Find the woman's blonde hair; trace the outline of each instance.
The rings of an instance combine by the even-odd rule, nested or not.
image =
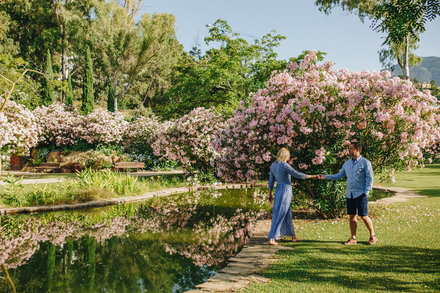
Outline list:
[[[286,147],[285,149],[284,147],[280,149],[277,154],[277,160],[280,162],[287,162],[290,158],[290,152]]]

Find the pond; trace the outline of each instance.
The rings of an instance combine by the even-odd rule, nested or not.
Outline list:
[[[383,189],[373,188],[374,189],[370,192],[369,199],[368,199],[370,202],[378,200],[384,198],[391,197],[395,195],[395,192],[389,191]]]
[[[210,278],[225,262],[230,257],[236,254],[251,236],[253,228],[258,216],[267,208],[267,189],[248,189],[244,190],[215,190],[184,194],[162,198],[155,198],[146,202],[79,211],[59,212],[34,215],[10,216],[3,216],[0,228],[0,263],[5,264],[18,292],[181,292],[191,289]],[[0,290],[4,289],[1,280]]]

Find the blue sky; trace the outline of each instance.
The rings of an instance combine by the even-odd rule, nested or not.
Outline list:
[[[304,50],[320,50],[327,53],[326,59],[334,62],[337,69],[345,68],[352,71],[371,70],[381,70],[377,51],[381,49],[383,35],[372,31],[369,26],[369,22],[362,23],[356,15],[339,10],[335,10],[328,16],[320,12],[312,0],[223,0],[219,1],[201,0],[144,0],[140,13],[170,13],[176,16],[177,39],[189,50],[198,42],[206,50],[203,39],[208,33],[207,24],[212,24],[219,18],[225,19],[235,32],[239,33],[250,42],[254,39],[247,35],[260,37],[274,29],[279,33],[287,37],[277,50],[280,58],[286,59],[297,56]],[[426,31],[421,36],[419,48],[416,52],[419,56],[440,56],[440,17],[426,25]]]

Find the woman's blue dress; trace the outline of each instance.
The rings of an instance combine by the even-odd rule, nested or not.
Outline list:
[[[281,236],[296,236],[292,222],[293,218],[291,208],[292,191],[291,182],[291,176],[301,179],[305,179],[307,175],[297,171],[287,163],[282,163],[275,161],[271,166],[270,171],[269,186],[269,190],[273,190],[275,180],[277,184],[274,196],[274,200],[272,222],[270,231],[268,235],[268,239],[273,239],[277,240]]]

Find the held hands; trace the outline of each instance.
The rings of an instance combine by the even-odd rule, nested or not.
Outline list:
[[[325,175],[321,174],[317,175],[309,175],[310,177],[308,178],[315,179],[319,179],[323,180],[326,179]]]

